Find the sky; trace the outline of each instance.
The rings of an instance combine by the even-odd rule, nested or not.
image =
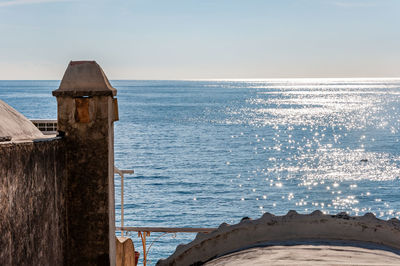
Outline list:
[[[400,77],[400,0],[111,0],[0,0],[0,80],[27,79],[41,80],[45,79],[60,80],[70,60],[96,60],[110,79],[181,79],[310,78],[371,77]]]

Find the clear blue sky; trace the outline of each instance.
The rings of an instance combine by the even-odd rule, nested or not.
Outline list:
[[[400,0],[111,0],[0,0],[0,79],[60,79],[69,61],[85,59],[96,60],[103,68],[110,79],[175,79],[208,78],[271,78],[304,77],[400,77]]]

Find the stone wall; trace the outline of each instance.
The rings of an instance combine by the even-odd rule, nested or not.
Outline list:
[[[66,265],[115,265],[115,235],[114,172],[114,137],[113,124],[117,119],[117,106],[115,98],[117,91],[110,85],[106,76],[98,64],[93,61],[72,61],[67,68],[59,88],[52,93],[57,97],[57,129],[64,137],[66,147],[66,166],[67,172],[65,177],[68,184],[66,196],[66,221],[67,225],[66,258]]]
[[[117,102],[115,98],[117,91],[112,87],[100,66],[95,61],[71,61],[57,90],[53,91],[53,95],[57,97],[58,107],[57,129],[61,138],[46,139],[31,122],[5,103],[0,102],[0,142],[0,170],[0,265],[115,265],[114,173],[113,124],[118,119]]]
[[[110,265],[109,253],[110,247],[109,238],[113,240],[115,247],[115,236],[114,203],[110,209],[109,198],[114,198],[113,190],[114,186],[113,179],[109,180],[108,176],[114,178],[113,171],[113,156],[112,141],[113,128],[108,119],[112,101],[111,97],[80,98],[88,102],[88,123],[75,122],[76,116],[71,116],[71,109],[74,110],[76,105],[76,98],[66,97],[58,100],[58,130],[65,133],[64,141],[66,148],[66,178],[68,185],[66,196],[67,224],[68,232],[66,246],[68,252],[66,265]],[[108,222],[111,217],[113,222]]]
[[[18,143],[9,142],[0,144],[0,265],[60,265],[65,264],[65,247],[64,241],[66,233],[65,226],[65,186],[65,153],[63,141],[58,139],[52,139],[44,141],[33,141]]]

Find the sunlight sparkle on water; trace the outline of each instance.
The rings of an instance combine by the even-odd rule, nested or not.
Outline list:
[[[243,124],[260,128],[251,144],[256,156],[263,156],[268,162],[264,179],[268,185],[258,190],[268,192],[271,200],[281,199],[271,204],[272,208],[289,208],[294,194],[283,194],[292,187],[305,188],[304,193],[310,193],[316,201],[312,202],[313,207],[323,209],[328,213],[343,210],[359,214],[371,210],[357,207],[369,203],[370,191],[365,192],[367,182],[398,182],[400,175],[400,157],[378,149],[383,144],[399,145],[398,137],[385,140],[371,130],[387,132],[395,136],[400,128],[399,111],[399,94],[397,84],[381,85],[372,81],[361,84],[356,82],[328,84],[324,82],[295,84],[285,83],[280,84],[256,83],[256,95],[246,100],[247,105],[227,111],[231,115],[228,124]],[[298,209],[308,204],[303,200],[296,200],[294,204]],[[373,206],[379,215],[379,198]],[[251,178],[255,178],[262,174],[257,172]],[[389,108],[383,105],[397,105]],[[384,215],[396,213],[389,211]],[[302,210],[308,211],[309,207]]]

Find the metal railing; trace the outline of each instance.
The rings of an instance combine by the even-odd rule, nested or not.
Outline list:
[[[116,167],[114,167],[114,173],[116,173],[120,175],[121,179],[121,226],[123,229],[124,225],[124,175],[127,174],[133,174],[134,172],[134,170],[121,170]],[[124,230],[121,230],[121,235],[124,236]]]
[[[121,226],[114,229],[117,231],[121,231],[121,236],[125,236],[125,232],[137,232],[140,238],[142,243],[143,253],[143,265],[146,266],[147,262],[147,257],[152,246],[156,240],[163,236],[167,234],[186,233],[200,233],[198,232],[206,233],[210,233],[218,228],[202,228],[180,227],[124,227],[124,178],[125,174],[133,174],[135,170],[121,170],[114,166],[114,172],[120,175],[121,179]],[[150,244],[148,248],[147,247],[146,238],[153,232],[164,233]]]
[[[116,230],[121,231],[126,231],[147,232],[153,232],[174,233],[197,233],[201,232],[205,233],[209,233],[217,229],[218,228],[201,228],[181,227],[116,227]]]
[[[124,178],[126,174],[134,174],[134,170],[121,170],[114,166],[114,174],[118,174],[121,178],[121,227],[116,227],[116,231],[121,231],[121,236],[125,236],[125,232],[137,232],[141,240],[143,248],[143,264],[146,266],[148,253],[153,244],[155,240],[150,244],[149,248],[147,248],[146,237],[151,235],[149,233],[155,232],[164,233],[159,238],[166,234],[187,233],[208,233],[217,229],[215,228],[202,228],[180,227],[124,227]],[[57,134],[57,120],[43,119],[31,119],[30,121],[44,134],[50,135],[51,134]]]
[[[140,238],[142,243],[143,255],[143,265],[146,266],[147,262],[147,258],[151,248],[156,240],[167,234],[186,233],[200,233],[198,232],[206,233],[210,233],[218,228],[201,228],[179,227],[116,227],[116,231],[122,231],[120,232],[126,231],[126,232],[130,231],[137,232]],[[151,232],[158,232],[163,234],[151,242],[151,243],[147,249],[147,237],[150,236]]]
[[[46,135],[50,135],[57,134],[57,120],[51,119],[30,119],[30,120],[42,133]]]

